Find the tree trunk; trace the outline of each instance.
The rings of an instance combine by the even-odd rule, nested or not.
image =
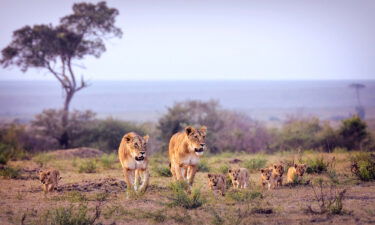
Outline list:
[[[66,90],[66,94],[64,104],[62,119],[62,125],[63,131],[59,140],[59,144],[64,148],[69,148],[70,142],[69,144],[70,139],[68,131],[69,112],[69,109],[70,103],[74,95],[75,91],[73,90]]]

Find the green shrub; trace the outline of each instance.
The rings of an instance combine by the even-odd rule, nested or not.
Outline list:
[[[360,153],[356,155],[351,157],[352,165],[351,172],[352,170],[353,174],[357,176],[360,180],[365,181],[370,181],[375,180],[375,154],[371,153]]]
[[[207,161],[203,160],[202,159],[198,165],[198,171],[201,172],[209,172],[210,170],[209,166],[208,165]]]
[[[55,158],[50,154],[48,153],[40,153],[38,154],[32,158],[33,161],[37,163],[40,167],[43,167],[47,165],[48,163],[49,162]]]
[[[327,172],[328,166],[329,168],[329,163],[325,161],[323,156],[319,156],[321,157],[317,157],[310,159],[307,160],[308,168],[307,166],[306,172],[310,174],[313,173],[322,174],[320,173]]]
[[[157,176],[164,177],[171,177],[172,175],[172,174],[169,167],[165,166],[157,166],[159,167],[155,167],[154,166],[153,171]]]
[[[265,167],[266,166],[267,160],[263,158],[259,157],[255,158],[253,158],[249,160],[245,160],[242,164],[243,166],[251,171],[259,170],[260,169]]]
[[[256,191],[252,191],[244,189],[239,190],[235,189],[233,189],[226,193],[226,197],[231,200],[238,202],[247,202],[253,200],[257,198],[263,198],[263,196],[261,192]]]
[[[95,162],[91,160],[85,160],[87,161],[83,161],[79,168],[79,173],[96,173],[97,166]]]
[[[1,169],[0,170],[0,177],[3,177],[9,179],[15,179],[20,177],[21,173],[20,174],[20,169],[9,167],[5,167]]]
[[[197,208],[203,205],[205,201],[203,200],[201,195],[200,190],[196,189],[195,188],[190,196],[185,190],[189,188],[187,183],[185,182],[178,181],[170,184],[170,188],[172,192],[172,195],[171,200],[168,204],[168,206],[173,207],[177,206],[182,207],[188,209],[192,209]]]
[[[43,224],[56,225],[92,225],[96,222],[94,221],[99,218],[100,213],[98,208],[95,209],[95,211],[94,215],[90,216],[89,213],[91,210],[85,205],[80,205],[76,207],[72,205],[68,207],[60,207],[52,210],[48,210],[42,217],[39,222],[39,223]]]
[[[65,195],[61,195],[53,197],[52,199],[58,201],[67,201],[75,203],[80,202],[84,202],[88,201],[87,197],[82,193],[77,191],[71,191],[69,192],[63,194]]]
[[[218,169],[218,172],[223,174],[227,174],[229,169],[229,166],[225,165],[221,165]]]
[[[111,169],[116,168],[114,167],[120,163],[117,162],[117,158],[118,159],[116,154],[112,153],[110,154],[104,154],[100,157],[100,161],[103,167],[103,168],[107,169]]]

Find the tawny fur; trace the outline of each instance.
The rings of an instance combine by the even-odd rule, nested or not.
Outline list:
[[[209,188],[213,191],[215,195],[220,194],[223,196],[225,195],[226,187],[226,179],[225,175],[221,174],[208,174],[208,184]]]
[[[272,169],[271,182],[273,186],[273,188],[277,187],[281,187],[282,185],[283,176],[284,172],[284,167],[280,164],[275,164],[270,168]]]
[[[202,156],[205,148],[205,139],[207,128],[203,126],[199,129],[196,129],[190,126],[187,126],[184,131],[174,134],[171,138],[169,144],[169,158],[171,167],[171,171],[174,180],[183,180],[188,182],[190,186],[192,186],[197,169],[200,157]]]
[[[228,171],[232,184],[234,188],[242,188],[240,189],[248,188],[249,184],[249,171],[245,168],[238,168],[236,169],[231,169]]]
[[[40,182],[42,183],[42,188],[45,194],[52,192],[57,188],[59,180],[61,179],[60,174],[58,170],[50,169],[48,170],[43,170],[38,172]]]
[[[147,148],[148,136],[141,137],[141,136],[133,132],[131,132],[124,135],[121,141],[118,152],[119,159],[122,166],[123,172],[127,186],[128,190],[133,190],[142,192],[146,190],[148,186],[149,182],[148,160],[147,153]]]
[[[264,168],[260,170],[261,174],[261,184],[263,188],[267,187],[268,190],[270,190],[272,185],[272,181],[271,179],[272,173],[272,169],[268,168]]]
[[[304,174],[306,170],[307,166],[306,164],[294,164],[294,166],[293,166],[288,169],[287,178],[287,182],[289,183],[293,183],[295,179],[300,179]]]

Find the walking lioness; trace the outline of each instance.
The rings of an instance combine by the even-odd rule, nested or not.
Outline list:
[[[136,191],[145,191],[147,188],[149,180],[148,162],[147,153],[147,144],[149,136],[147,135],[143,137],[133,132],[131,132],[124,135],[120,144],[118,152],[120,162],[122,166],[124,175],[128,190],[134,189]]]
[[[174,134],[171,138],[169,144],[169,157],[171,165],[171,172],[173,176],[174,180],[184,180],[188,182],[191,188],[193,183],[200,157],[202,156],[204,151],[206,147],[205,140],[207,128],[203,125],[200,129],[196,129],[190,126],[187,126],[184,131]]]

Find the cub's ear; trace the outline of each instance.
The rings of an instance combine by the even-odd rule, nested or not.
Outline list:
[[[200,129],[201,132],[205,134],[206,134],[207,130],[207,127],[206,126],[202,126]]]
[[[194,130],[194,128],[190,126],[189,126],[185,128],[185,131],[187,135],[190,135]]]
[[[149,139],[149,135],[147,135],[143,137],[144,141],[147,143]]]
[[[273,169],[277,169],[277,165],[272,166],[275,168]]]
[[[47,175],[50,175],[50,171],[49,172],[48,170]]]
[[[306,168],[307,168],[307,165],[306,164],[302,164],[303,167]]]
[[[262,169],[260,170],[262,174],[265,170],[263,169]]]
[[[294,164],[294,167],[297,168],[299,166],[296,164]]]
[[[208,174],[208,178],[211,178],[212,176],[212,174]]]
[[[59,180],[63,179],[61,178],[63,177],[59,177]]]
[[[231,173],[232,171],[232,169],[229,169],[228,172]]]

